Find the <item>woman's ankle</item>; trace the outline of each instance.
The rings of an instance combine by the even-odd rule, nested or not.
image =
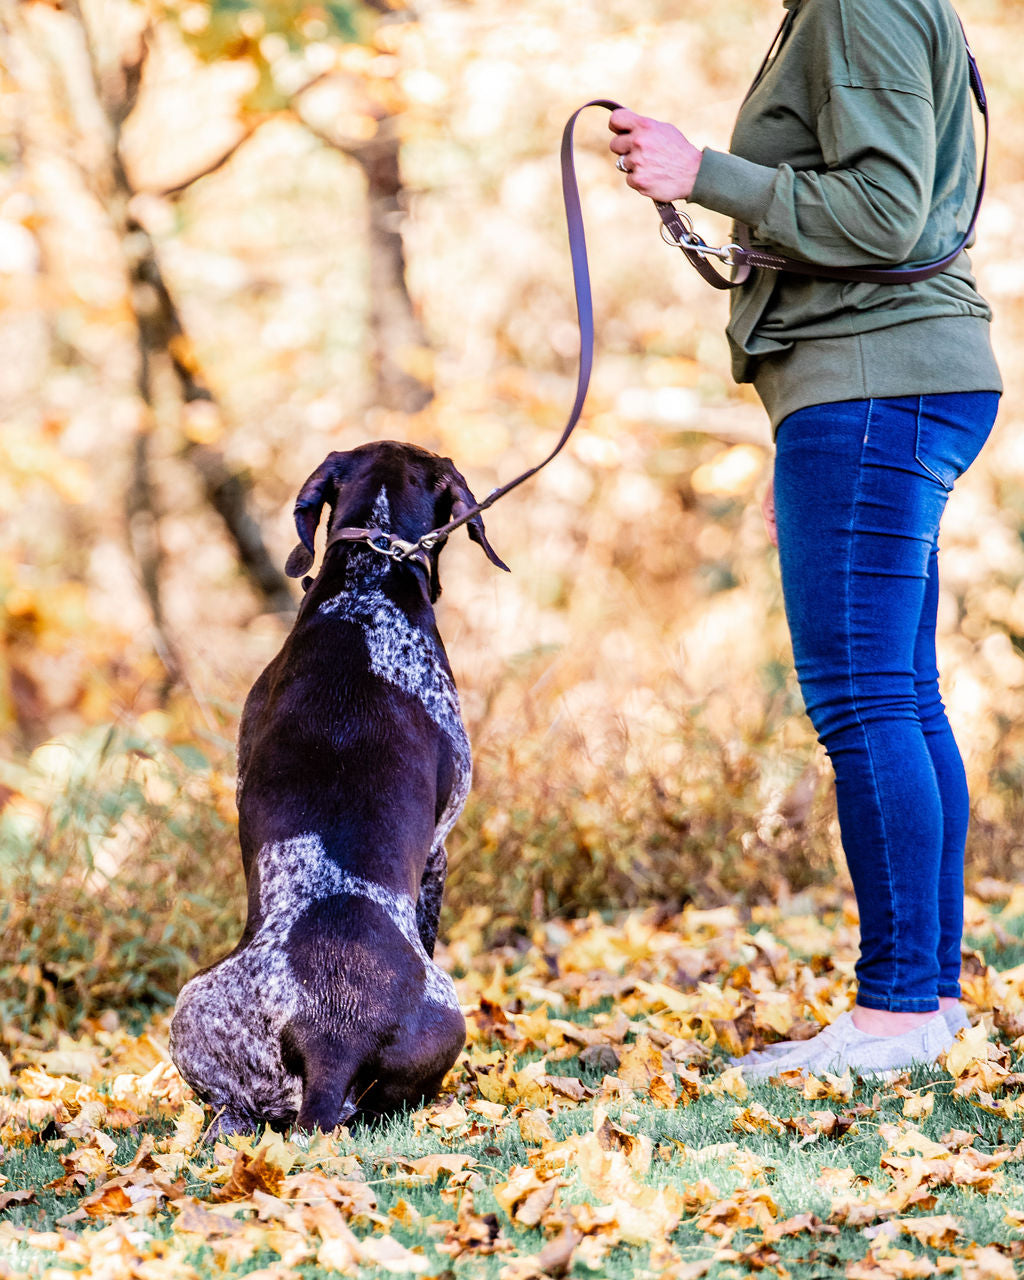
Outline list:
[[[901,1035],[927,1022],[936,1016],[938,1011],[914,1012],[883,1010],[875,1009],[855,1004],[852,1013],[852,1020],[855,1027],[866,1034],[883,1037]]]

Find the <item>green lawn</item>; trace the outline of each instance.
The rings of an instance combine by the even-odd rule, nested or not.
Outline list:
[[[8,1035],[9,1081],[0,1094],[0,1275],[133,1277],[395,1275],[475,1277],[637,1276],[902,1277],[923,1276],[1014,1277],[1024,1265],[1024,1145],[1017,1107],[1021,1043],[1009,1039],[1024,987],[1016,976],[1016,920],[972,900],[967,989],[981,1028],[939,1069],[880,1084],[845,1078],[746,1085],[724,1060],[727,1050],[783,1034],[785,1023],[834,1015],[847,999],[855,933],[841,905],[808,900],[786,915],[688,912],[660,924],[640,915],[546,926],[527,947],[476,954],[454,941],[449,954],[469,1017],[470,1043],[436,1103],[383,1127],[289,1141],[273,1134],[209,1145],[201,1136],[208,1119],[164,1057],[165,1019],[134,1035],[110,1015],[63,1037],[50,1028]],[[999,1003],[999,1030],[983,1000]]]

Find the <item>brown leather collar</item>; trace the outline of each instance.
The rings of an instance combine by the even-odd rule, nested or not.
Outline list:
[[[368,528],[346,527],[333,531],[328,539],[325,550],[337,543],[344,542],[364,545],[396,563],[405,563],[414,565],[425,572],[429,580],[432,573],[432,567],[429,555],[418,543],[413,543],[399,538],[374,526]]]

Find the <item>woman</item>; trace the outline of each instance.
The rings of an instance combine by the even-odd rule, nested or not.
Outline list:
[[[752,381],[770,416],[777,444],[773,490],[764,507],[777,546],[797,671],[809,715],[834,765],[840,828],[861,917],[856,1005],[818,1036],[742,1060],[754,1077],[789,1069],[889,1070],[936,1059],[967,1020],[958,1000],[968,799],[964,769],[940,699],[935,658],[938,527],[949,491],[983,446],[994,420],[1001,384],[989,341],[990,310],[976,289],[965,253],[946,272],[915,284],[865,284],[761,271],[734,293],[728,333],[737,381]],[[964,38],[949,0],[783,0],[789,12],[778,48],[743,102],[728,153],[698,149],[674,127],[618,109],[611,117],[612,147],[634,190],[659,201],[690,200],[751,227],[753,242],[822,266],[855,267],[928,263],[951,251],[969,226],[976,190],[974,139]]]

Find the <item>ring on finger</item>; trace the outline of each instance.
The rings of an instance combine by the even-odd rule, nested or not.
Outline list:
[[[627,166],[625,162],[625,157],[619,156],[616,162],[616,167],[619,171],[628,174],[632,172]]]

